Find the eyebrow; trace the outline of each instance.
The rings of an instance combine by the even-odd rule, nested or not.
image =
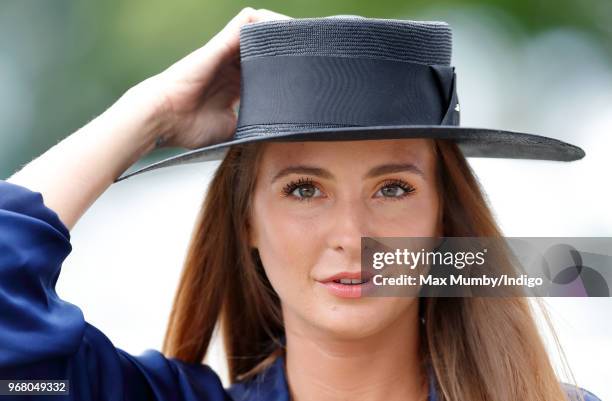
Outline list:
[[[402,172],[409,172],[420,176],[425,180],[425,175],[421,169],[414,164],[410,163],[397,163],[393,164],[386,164],[375,166],[363,176],[367,179],[386,174]],[[333,179],[334,176],[327,170],[316,166],[300,165],[295,165],[293,166],[289,166],[279,171],[271,180],[272,183],[281,178],[290,174],[305,174],[317,176],[327,179]]]

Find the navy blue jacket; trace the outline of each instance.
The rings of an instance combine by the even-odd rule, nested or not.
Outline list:
[[[69,395],[40,396],[43,400],[116,401],[140,400],[213,401],[253,401],[257,400],[278,401],[290,401],[282,356],[273,365],[248,382],[235,384],[225,390],[218,375],[207,365],[185,363],[173,358],[167,358],[156,350],[148,350],[137,357],[118,348],[99,330],[85,321],[82,311],[78,307],[59,298],[55,290],[62,263],[71,251],[70,234],[55,212],[45,206],[41,194],[5,181],[0,181],[0,379],[61,379],[70,381]],[[429,375],[430,388],[429,401],[436,401],[434,376]],[[600,401],[596,396],[584,390],[586,401]],[[16,400],[36,399],[21,395]],[[0,396],[0,401],[8,398]]]

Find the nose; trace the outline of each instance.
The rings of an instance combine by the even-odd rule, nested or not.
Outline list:
[[[330,217],[328,220],[327,239],[329,247],[335,251],[343,252],[352,265],[361,263],[361,236],[372,236],[371,226],[373,219],[369,212],[368,208],[361,199],[355,197],[351,199],[337,199],[330,213]]]

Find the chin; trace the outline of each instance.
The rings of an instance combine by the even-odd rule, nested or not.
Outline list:
[[[323,305],[318,308],[321,312],[312,317],[313,324],[317,326],[322,330],[328,332],[335,337],[348,340],[353,340],[368,337],[376,334],[392,323],[391,317],[370,305],[342,304],[344,305]]]

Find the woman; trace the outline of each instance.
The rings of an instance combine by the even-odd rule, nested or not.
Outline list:
[[[216,173],[197,222],[166,335],[163,354],[153,350],[136,357],[114,347],[104,334],[84,321],[80,309],[57,298],[54,289],[61,263],[71,250],[69,230],[102,192],[130,165],[157,146],[168,145],[194,149],[229,139],[236,126],[234,107],[239,95],[238,32],[248,22],[289,18],[270,11],[245,8],[207,44],[158,75],[134,87],[102,115],[42,155],[0,185],[0,230],[2,241],[0,308],[1,378],[6,379],[69,379],[72,399],[292,400],[539,400],[566,399],[565,394],[597,401],[597,397],[557,381],[525,298],[348,298],[346,284],[332,285],[333,279],[352,278],[360,271],[360,236],[501,236],[477,182],[455,142],[425,138],[324,142],[261,142],[232,146]],[[232,386],[225,390],[215,372],[202,363],[216,323],[222,323]]]

